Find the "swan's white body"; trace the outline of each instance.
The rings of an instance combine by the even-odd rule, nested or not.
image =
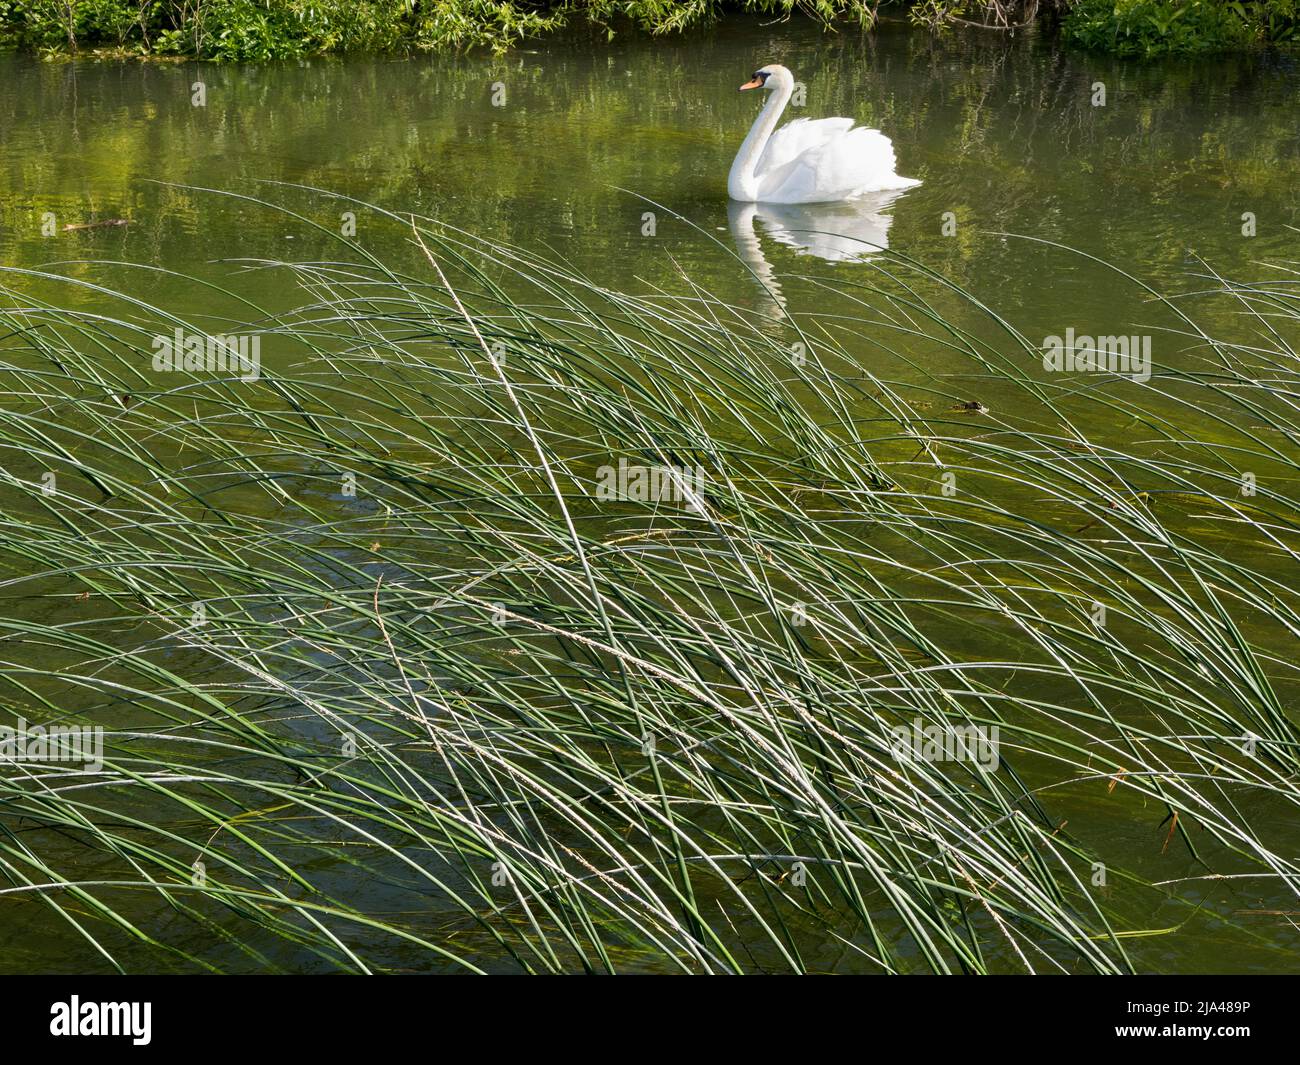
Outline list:
[[[728,194],[737,201],[777,204],[819,203],[846,200],[868,193],[909,188],[921,182],[895,174],[896,159],[890,140],[879,131],[855,126],[851,118],[798,119],[773,132],[794,90],[793,74],[783,66],[771,64],[762,68],[744,88],[766,88],[771,94],[734,159],[728,179]]]

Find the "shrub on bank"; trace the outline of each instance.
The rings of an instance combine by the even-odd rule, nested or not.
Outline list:
[[[125,54],[188,56],[213,60],[256,61],[353,52],[387,53],[440,49],[490,48],[498,51],[578,19],[610,28],[621,22],[651,33],[677,32],[713,21],[729,10],[783,16],[797,12],[825,23],[871,28],[882,8],[935,28],[964,21],[1010,30],[1035,18],[1063,18],[1064,38],[1078,45],[1124,55],[1195,54],[1300,40],[1300,0],[859,0],[533,0],[0,0],[0,41],[50,54],[107,51]]]
[[[18,45],[54,52],[110,50],[141,54],[185,55],[208,59],[250,61],[353,52],[388,52],[485,47],[501,50],[524,39],[562,27],[577,16],[598,24],[622,19],[652,33],[680,31],[716,19],[725,6],[715,0],[581,0],[577,2],[514,0],[0,0],[0,37]],[[875,6],[860,0],[814,0],[797,5],[802,12],[826,22],[847,20],[869,27]],[[797,7],[793,0],[743,0],[726,6],[771,15],[788,15]]]
[[[1296,40],[1300,32],[1300,0],[1271,0],[1249,3],[1215,0],[1076,0],[1063,26],[1066,39],[1086,47],[1125,56],[1186,55],[1238,50],[1257,44],[1278,44]]]

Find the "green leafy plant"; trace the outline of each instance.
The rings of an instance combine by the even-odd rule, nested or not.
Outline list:
[[[0,4],[0,39],[57,53],[99,49],[188,56],[225,61],[258,61],[338,53],[484,48],[500,52],[520,42],[579,21],[605,27],[610,35],[625,24],[653,34],[681,32],[714,22],[728,12],[739,11],[779,17],[803,16],[827,25],[872,29],[882,7],[905,13],[914,22],[934,29],[964,23],[1009,30],[1039,18],[1067,13],[1064,35],[1076,44],[1126,55],[1188,54],[1294,41],[1299,23],[1296,0],[1074,0],[774,0],[568,0],[356,0],[70,0],[7,0]]]
[[[1235,50],[1259,43],[1283,43],[1293,38],[1300,23],[1296,0],[1260,0],[1256,2],[1222,2],[1218,0],[1077,0],[1062,26],[1066,39],[1083,46],[1126,56],[1191,55]]]

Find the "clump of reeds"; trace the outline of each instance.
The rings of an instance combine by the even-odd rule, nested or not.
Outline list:
[[[1300,804],[1294,712],[1297,591],[1282,575],[1296,555],[1296,296],[1286,285],[1222,285],[1258,327],[1232,344],[1188,328],[1205,368],[1160,366],[1145,385],[1047,380],[1031,342],[988,312],[1000,341],[951,325],[919,293],[938,279],[894,256],[871,283],[822,292],[819,312],[772,323],[682,283],[679,296],[614,293],[558,264],[417,220],[408,264],[386,264],[351,246],[346,261],[284,264],[312,294],[300,309],[222,325],[262,337],[261,378],[151,372],[150,338],[193,325],[125,296],[92,312],[33,299],[33,275],[10,273],[3,303],[5,414],[0,423],[3,702],[8,714],[107,727],[106,765],[0,764],[0,906],[25,912],[52,937],[81,936],[86,966],[393,970],[1119,972],[1138,967],[1148,939],[1197,925],[1270,943],[1200,878],[1244,878],[1253,896],[1292,897],[1300,871],[1286,827]],[[692,473],[674,499],[600,499],[597,471],[620,463]],[[862,336],[886,348],[937,350],[963,374],[886,376],[861,365]],[[970,735],[998,736],[997,760],[903,755],[899,730]]]

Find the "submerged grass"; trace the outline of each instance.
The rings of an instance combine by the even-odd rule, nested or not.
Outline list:
[[[896,254],[821,294],[816,314],[774,316],[726,305],[683,279],[680,294],[611,292],[568,267],[425,220],[387,216],[409,232],[412,258],[399,268],[350,243],[336,262],[244,264],[295,274],[309,297],[290,314],[262,310],[232,290],[247,322],[198,323],[54,272],[8,271],[4,292],[0,664],[6,718],[105,725],[109,732],[103,769],[27,761],[0,765],[0,906],[89,967],[245,970],[1124,972],[1146,967],[1143,944],[1192,930],[1281,951],[1276,928],[1241,916],[1235,885],[1284,904],[1297,890],[1296,591],[1282,575],[1297,561],[1295,272],[1263,285],[1208,281],[1248,322],[1236,343],[1211,338],[1178,299],[1187,351],[1144,383],[1043,373],[1036,344],[961,292],[1002,338],[985,341],[934,309],[944,280]],[[260,381],[151,370],[151,339],[175,330],[260,334],[267,357]],[[597,469],[620,462],[704,469],[705,481],[676,502],[596,499]],[[897,728],[998,728],[999,764],[898,757]],[[868,371],[854,355],[865,339],[912,370],[896,377]],[[67,300],[36,300],[52,284],[80,290]]]

